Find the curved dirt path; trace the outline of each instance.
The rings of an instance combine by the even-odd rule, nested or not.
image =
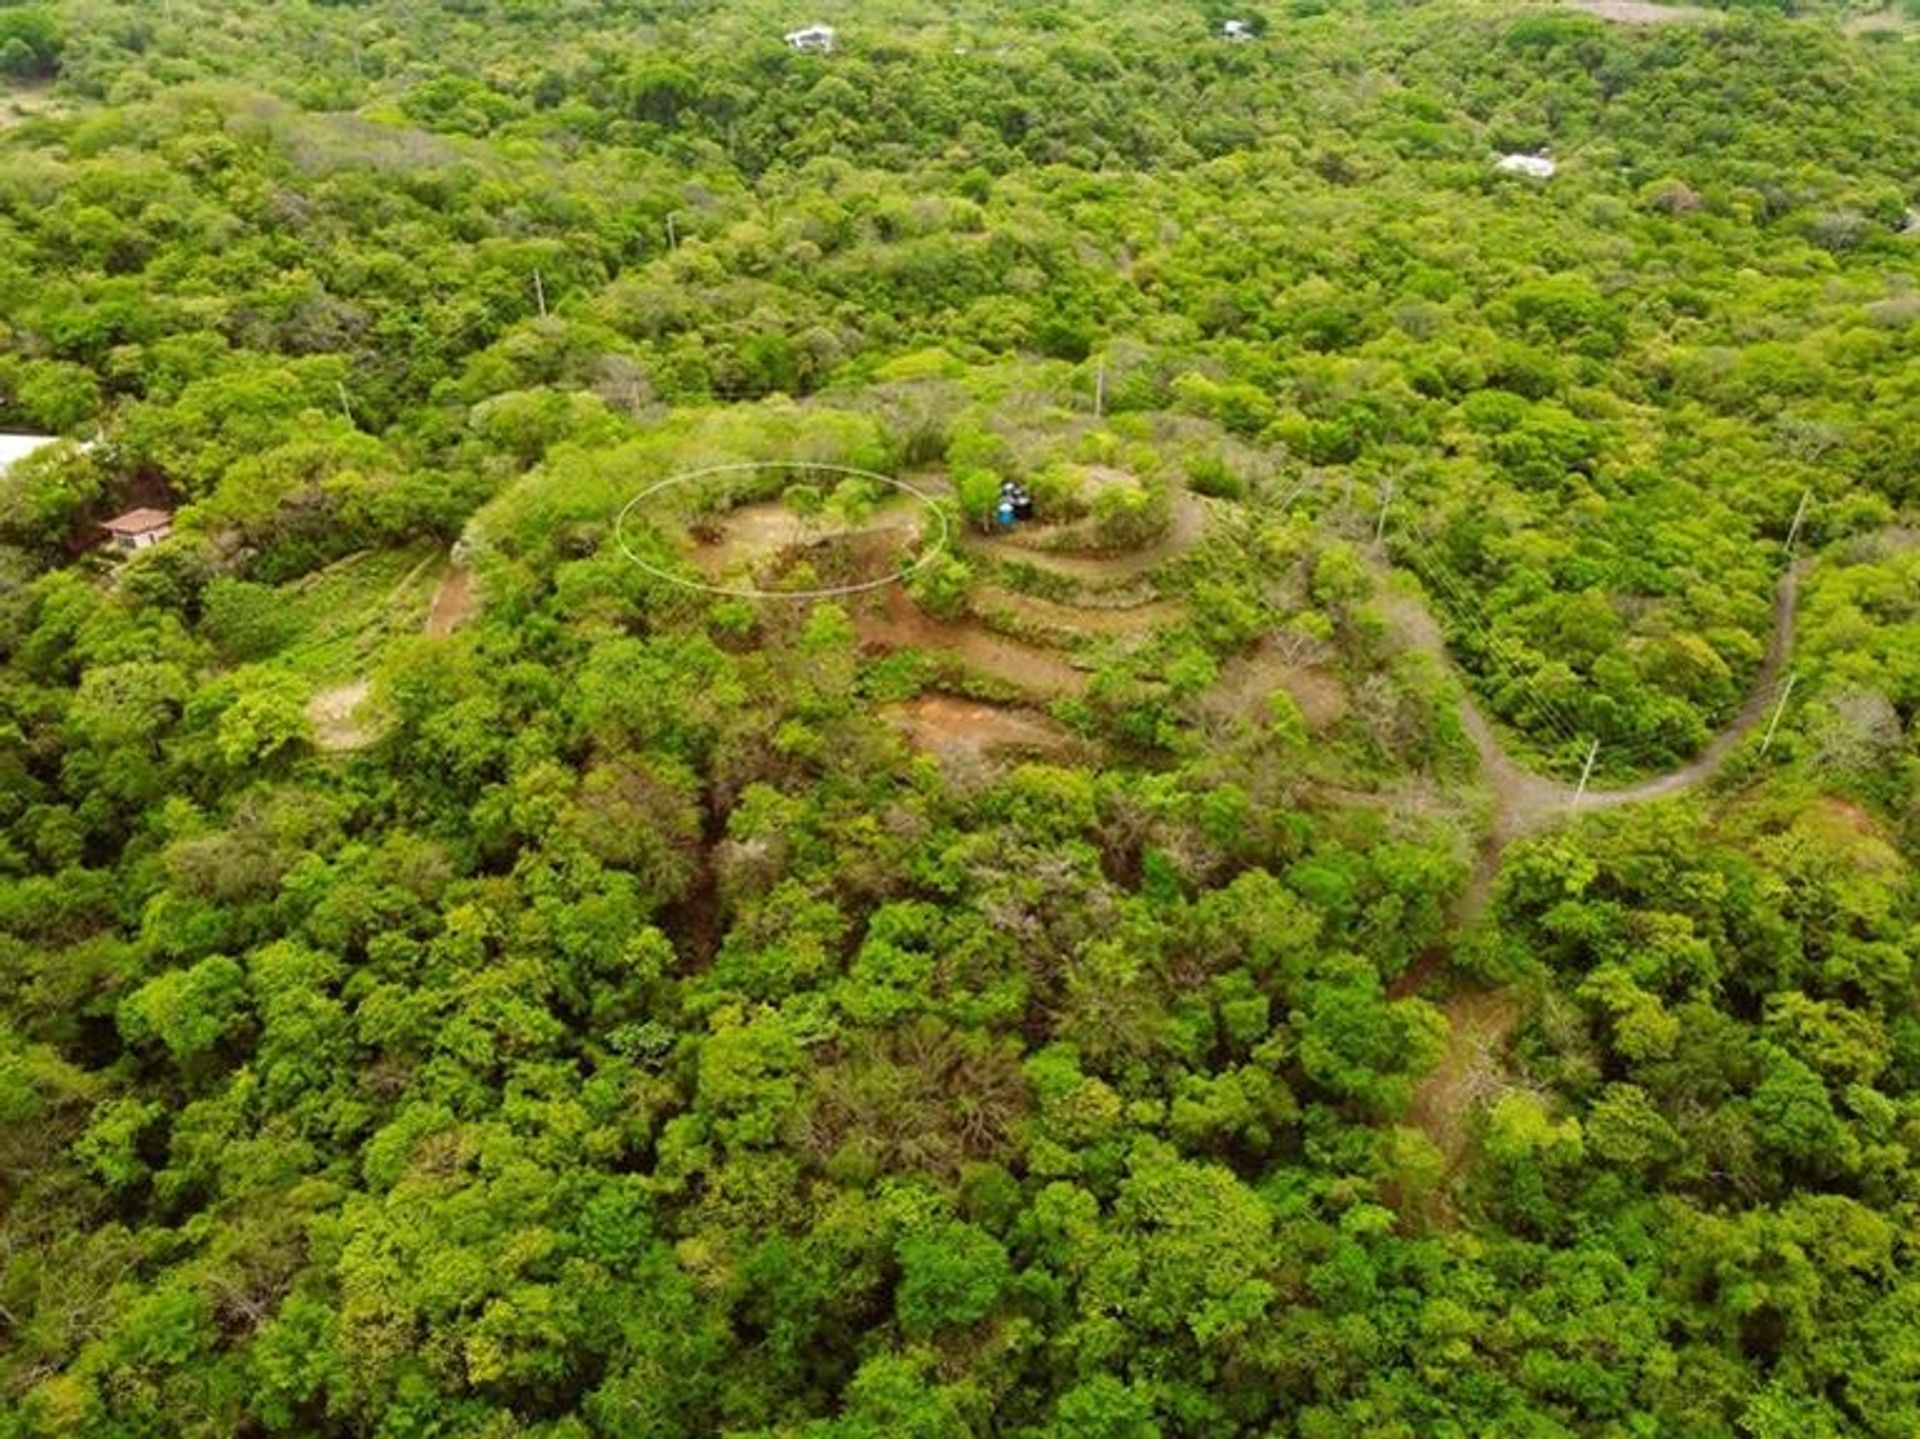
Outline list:
[[[1776,686],[1791,654],[1799,588],[1809,564],[1805,559],[1790,564],[1778,583],[1773,609],[1773,628],[1767,649],[1746,700],[1731,722],[1716,734],[1695,760],[1677,769],[1619,789],[1589,791],[1580,804],[1582,808],[1603,808],[1664,797],[1683,791],[1708,779],[1767,713]]]
[[[1614,808],[1678,794],[1709,779],[1768,712],[1778,680],[1791,654],[1799,588],[1810,561],[1791,562],[1779,580],[1772,611],[1772,633],[1759,670],[1740,710],[1689,764],[1627,786],[1577,795],[1577,787],[1524,770],[1504,749],[1463,678],[1459,703],[1461,719],[1494,795],[1494,815],[1468,883],[1449,913],[1450,933],[1387,987],[1391,1000],[1414,995],[1450,966],[1454,935],[1474,925],[1489,902],[1506,845],[1563,815],[1592,808]],[[1473,987],[1454,992],[1442,1002],[1449,1033],[1441,1061],[1415,1086],[1407,1117],[1433,1141],[1445,1158],[1448,1182],[1468,1159],[1469,1116],[1518,1083],[1508,1051],[1524,1012],[1511,986]],[[1452,666],[1436,616],[1415,596],[1389,588],[1384,600],[1390,622],[1407,644]],[[1453,1201],[1444,1188],[1431,1202],[1442,1225],[1453,1222]],[[1367,557],[1384,579],[1392,567],[1377,547]]]
[[[1201,538],[1206,522],[1206,506],[1200,498],[1182,487],[1172,493],[1172,512],[1167,531],[1150,545],[1138,549],[1106,554],[1051,551],[1002,536],[968,532],[958,548],[1012,564],[1022,564],[1082,583],[1105,584],[1138,577],[1191,548]]]
[[[855,632],[862,643],[887,651],[913,649],[959,662],[961,666],[1020,691],[1048,700],[1085,694],[1092,677],[1054,650],[1032,645],[1002,634],[972,620],[941,620],[919,609],[900,585],[887,586],[878,604],[862,606],[854,615]]]
[[[1616,789],[1588,789],[1576,802],[1577,787],[1524,769],[1507,752],[1469,689],[1461,683],[1460,718],[1495,796],[1493,843],[1495,854],[1509,842],[1541,827],[1558,813],[1623,806],[1679,794],[1709,779],[1765,715],[1791,650],[1799,587],[1808,562],[1803,559],[1788,566],[1778,583],[1772,613],[1772,631],[1768,647],[1745,702],[1728,725],[1722,728],[1695,759],[1676,769]],[[1388,593],[1386,603],[1389,619],[1408,646],[1431,654],[1452,667],[1437,619],[1424,603],[1406,593]],[[1375,550],[1368,556],[1378,572],[1385,573],[1391,566],[1383,554]]]
[[[1186,617],[1187,605],[1175,600],[1150,600],[1130,606],[1090,606],[1064,603],[987,583],[973,591],[976,612],[989,621],[1005,616],[1051,634],[1077,635],[1137,637],[1178,623]]]
[[[1775,686],[1791,652],[1799,588],[1808,561],[1792,562],[1780,578],[1774,602],[1771,640],[1747,698],[1730,723],[1687,765],[1621,788],[1587,792],[1576,800],[1577,788],[1521,768],[1504,749],[1463,679],[1459,704],[1461,719],[1495,797],[1493,825],[1482,845],[1473,873],[1448,915],[1453,935],[1474,925],[1488,904],[1507,844],[1574,810],[1618,807],[1677,794],[1709,779],[1767,712]],[[1442,1003],[1449,1034],[1440,1063],[1415,1086],[1407,1118],[1433,1141],[1444,1157],[1449,1182],[1467,1160],[1470,1116],[1517,1083],[1508,1052],[1524,1008],[1509,985],[1456,991]],[[1430,610],[1408,593],[1390,591],[1385,599],[1390,620],[1405,642],[1450,664],[1438,622]],[[1387,987],[1390,999],[1412,996],[1449,966],[1453,948],[1451,936],[1437,944]],[[1437,1220],[1452,1223],[1453,1202],[1444,1189],[1433,1201]],[[1384,555],[1375,550],[1368,556],[1379,571],[1389,568]]]
[[[1474,877],[1455,914],[1463,924],[1483,907],[1501,854],[1508,844],[1575,810],[1615,808],[1672,796],[1707,781],[1764,717],[1791,650],[1799,587],[1808,560],[1791,563],[1780,577],[1773,606],[1771,639],[1749,693],[1737,714],[1690,763],[1629,785],[1578,793],[1577,786],[1526,769],[1508,752],[1463,678],[1460,688],[1460,718],[1495,799],[1493,822]],[[1056,695],[1083,692],[1086,675],[1030,646],[1009,646],[1002,640],[915,614],[910,619],[896,598],[870,638],[895,646],[905,642],[952,653],[997,678]],[[1182,488],[1175,491],[1169,532],[1145,549],[1112,556],[1051,552],[1003,536],[967,535],[964,549],[1041,570],[1089,585],[1135,579],[1191,548],[1204,534],[1208,510],[1201,498]],[[1025,596],[993,585],[989,600],[1048,629],[1072,627],[1094,634],[1121,634],[1174,619],[1180,608],[1175,600],[1119,608],[1114,612]],[[1423,597],[1391,587],[1391,560],[1376,546],[1365,553],[1376,574],[1385,581],[1383,601],[1390,623],[1405,643],[1454,668],[1438,619]]]
[[[471,570],[463,563],[455,560],[442,578],[433,596],[424,627],[424,633],[430,637],[443,638],[450,635],[470,618],[478,608],[478,598],[474,590]]]

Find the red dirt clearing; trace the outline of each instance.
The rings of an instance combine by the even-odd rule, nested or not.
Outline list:
[[[1010,754],[1058,755],[1071,747],[1070,735],[1050,717],[1025,708],[989,704],[939,692],[927,692],[903,704],[887,706],[881,713],[916,747],[945,760],[978,761],[991,756]]]

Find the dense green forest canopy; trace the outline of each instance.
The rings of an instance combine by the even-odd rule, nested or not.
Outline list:
[[[1920,1413],[1920,9],[1883,6],[1393,3],[608,4],[603,0],[0,0],[0,429],[51,441],[0,474],[0,1435],[738,1436],[742,1439],[1915,1435]],[[99,547],[100,522],[136,506],[170,511],[172,536],[131,556]],[[673,475],[759,475],[616,516]],[[1032,493],[1041,524],[989,534],[1004,483]],[[831,54],[796,54],[785,31],[833,24]]]

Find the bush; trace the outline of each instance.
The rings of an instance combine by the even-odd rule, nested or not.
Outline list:
[[[951,553],[944,553],[927,562],[908,582],[909,593],[920,607],[939,618],[955,619],[964,612],[967,602],[967,593],[972,577],[971,568]]]
[[[278,651],[292,639],[298,628],[297,616],[273,588],[221,575],[210,582],[203,595],[203,626],[224,659],[234,664],[261,660]]]
[[[1187,478],[1189,486],[1195,493],[1216,498],[1239,500],[1245,498],[1246,486],[1241,476],[1219,456],[1201,455],[1190,460],[1187,466]]]
[[[1167,530],[1171,516],[1170,496],[1164,485],[1130,484],[1103,487],[1096,495],[1093,504],[1096,542],[1104,548],[1137,548],[1157,539]]]

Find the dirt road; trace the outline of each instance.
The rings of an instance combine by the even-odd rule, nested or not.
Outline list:
[[[1502,748],[1498,736],[1464,685],[1460,701],[1462,725],[1473,745],[1496,802],[1492,846],[1496,850],[1571,811],[1610,808],[1672,796],[1707,781],[1766,714],[1791,651],[1799,587],[1807,562],[1799,561],[1784,571],[1776,592],[1769,645],[1748,697],[1739,711],[1694,760],[1674,770],[1614,789],[1590,789],[1576,801],[1577,787],[1524,769]],[[1404,643],[1450,664],[1442,632],[1432,612],[1414,596],[1390,591],[1386,605],[1389,618]],[[1375,552],[1368,557],[1383,579],[1389,567],[1385,555]]]
[[[451,634],[469,619],[477,608],[477,596],[474,591],[471,572],[465,565],[455,562],[443,577],[432,599],[424,631],[430,637],[443,638]]]

